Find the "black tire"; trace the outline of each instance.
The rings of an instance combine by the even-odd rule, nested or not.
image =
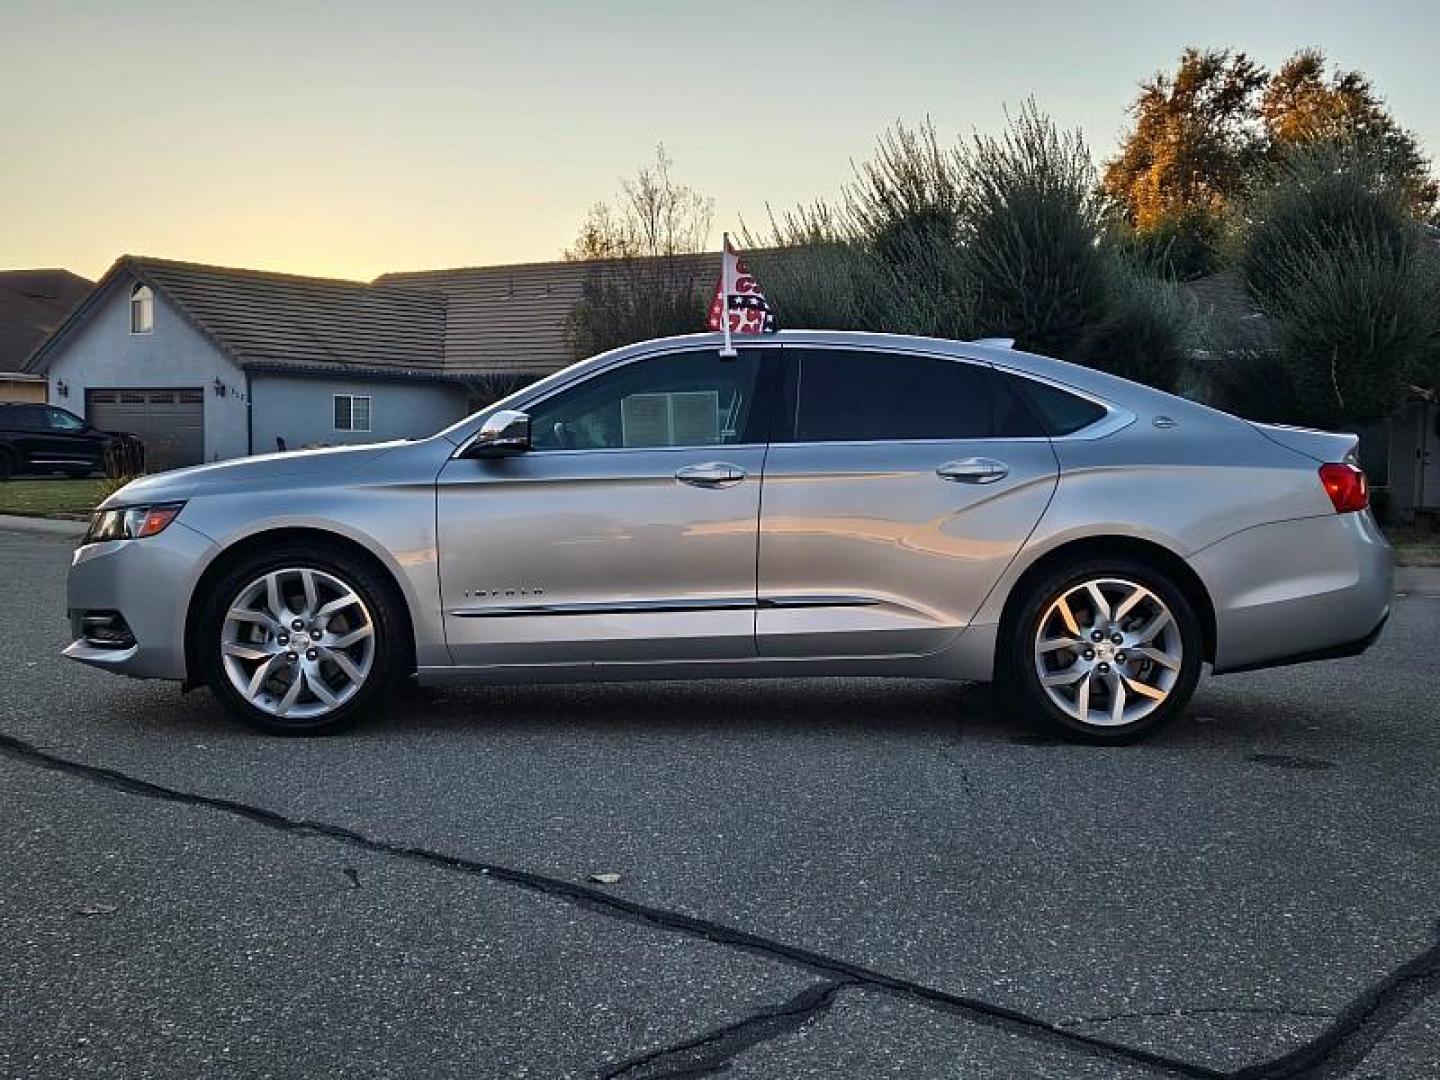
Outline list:
[[[246,557],[227,569],[211,587],[192,632],[199,635],[193,645],[203,679],[229,711],[260,731],[275,735],[314,736],[337,733],[383,711],[396,685],[409,673],[408,623],[403,615],[403,600],[392,580],[368,561],[343,550],[331,551],[312,543],[286,542]],[[284,570],[312,570],[339,580],[359,597],[369,615],[374,642],[369,670],[356,692],[332,711],[316,717],[282,717],[257,706],[236,688],[227,674],[221,649],[227,613],[252,583],[270,573]]]
[[[1072,740],[1100,744],[1130,744],[1153,734],[1184,711],[1195,689],[1203,663],[1204,639],[1201,623],[1185,594],[1167,575],[1151,565],[1130,557],[1088,557],[1057,567],[1031,582],[1002,629],[996,677],[1010,706],[1025,718],[1040,717],[1051,729]],[[1037,665],[1037,641],[1042,621],[1061,597],[1090,581],[1122,581],[1142,586],[1168,608],[1179,637],[1180,664],[1163,702],[1135,721],[1115,724],[1087,723],[1058,705],[1042,682]],[[1093,611],[1076,613],[1077,622],[1096,623]],[[1058,657],[1073,656],[1073,663],[1082,665],[1082,654],[1060,651]],[[1145,702],[1131,693],[1129,700],[1144,707]],[[1153,665],[1144,660],[1144,671],[1151,672]]]
[[[0,446],[0,482],[7,481],[12,477],[17,470],[17,460],[15,454],[7,448]]]

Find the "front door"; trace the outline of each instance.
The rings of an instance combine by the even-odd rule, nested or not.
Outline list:
[[[730,659],[753,656],[758,515],[770,409],[768,349],[750,348],[727,360],[712,347],[645,356],[602,371],[524,407],[531,417],[532,449],[499,459],[453,459],[439,477],[438,532],[441,591],[448,644],[457,665],[573,664]]]
[[[1032,417],[987,365],[944,357],[877,351],[788,347],[785,403],[767,461],[759,546],[758,651],[764,657],[842,657],[922,655],[940,650],[962,631],[1038,522],[1053,492],[1058,474],[1056,456]]]

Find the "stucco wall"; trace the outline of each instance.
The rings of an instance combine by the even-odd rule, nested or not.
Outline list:
[[[131,335],[129,305],[132,280],[120,278],[110,295],[66,341],[47,367],[50,401],[83,416],[87,388],[202,388],[204,392],[204,436],[206,460],[217,460],[247,454],[247,411],[244,376],[239,369],[156,295],[152,333]],[[226,395],[222,398],[213,391],[217,377],[226,385]],[[68,396],[61,396],[56,388],[62,380],[67,386]]]
[[[283,438],[289,450],[311,445],[339,445],[428,436],[466,415],[466,396],[461,389],[446,384],[381,380],[300,377],[254,374],[251,383],[255,453],[274,452],[277,437]],[[367,432],[335,431],[333,396],[337,394],[365,395],[371,397],[371,430]]]

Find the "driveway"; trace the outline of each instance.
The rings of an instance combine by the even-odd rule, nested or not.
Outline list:
[[[1440,695],[1440,574],[1412,576],[1379,645],[1360,658],[1205,682],[1188,717],[1145,745],[1121,749],[1065,746],[1000,715],[984,688],[884,680],[407,691],[395,712],[347,736],[309,742],[258,737],[229,720],[205,692],[112,678],[60,661],[66,536],[0,531],[0,791],[0,1072],[5,1076],[607,1076],[867,1077],[1430,1076],[1440,1074]]]

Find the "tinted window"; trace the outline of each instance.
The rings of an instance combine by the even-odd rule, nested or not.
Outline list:
[[[84,428],[84,422],[78,418],[64,410],[56,408],[48,408],[46,412],[49,427],[53,430],[66,431],[78,431]]]
[[[799,353],[795,370],[795,440],[802,442],[988,438],[996,434],[995,401],[987,368],[950,359],[881,352],[818,349]]]
[[[14,430],[25,431],[40,431],[45,430],[46,426],[44,419],[44,406],[16,405],[9,408],[5,411],[4,422],[6,426]]]
[[[676,353],[639,360],[593,377],[530,408],[533,447],[537,449],[594,449],[716,445],[765,441],[766,410],[756,408],[762,363],[760,350],[742,350],[737,358],[721,358],[715,349]]]
[[[1006,381],[1024,396],[1050,436],[1059,436],[1069,434],[1088,426],[1104,416],[1107,410],[1094,402],[1050,385],[1019,377],[1006,377]]]

